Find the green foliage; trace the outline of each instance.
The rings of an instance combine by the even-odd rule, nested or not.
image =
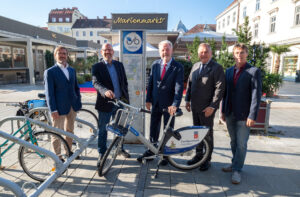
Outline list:
[[[265,74],[263,78],[262,89],[265,94],[266,92],[266,96],[268,97],[273,95],[279,88],[282,84],[283,80],[283,77],[279,74],[273,73],[265,73]]]
[[[78,84],[82,84],[86,82],[85,81],[84,76],[78,75],[77,74],[77,78]]]
[[[83,77],[85,81],[91,81],[92,79],[92,75],[90,74],[84,74]]]
[[[87,68],[90,72],[92,67],[95,63],[99,62],[98,61],[98,56],[96,55],[92,56],[88,56],[86,60],[86,70]]]
[[[45,59],[47,68],[49,68],[54,65],[54,54],[48,50],[46,50],[45,55]]]
[[[233,59],[233,54],[229,52],[228,51],[228,47],[226,42],[226,38],[224,35],[222,38],[222,43],[221,48],[218,55],[217,56],[216,60],[219,64],[223,66],[224,70],[225,70],[235,64],[234,57]]]
[[[291,46],[287,45],[270,45],[270,50],[274,53],[280,56],[282,53],[288,52],[290,51],[289,47]]]
[[[199,37],[195,37],[195,38],[192,44],[187,44],[187,47],[190,55],[190,59],[192,63],[193,64],[194,64],[199,61],[198,52],[198,48],[201,42],[200,41]]]
[[[193,65],[191,61],[180,59],[176,59],[176,61],[177,61],[183,65],[184,69],[184,82],[187,82],[189,75],[191,71]]]
[[[85,62],[84,58],[77,58],[75,62],[74,62],[70,60],[68,61],[71,66],[78,72],[76,73],[86,73],[88,71],[89,74],[91,71],[92,65],[93,65],[98,62],[98,57],[96,54],[95,56],[91,56],[87,57],[86,61]]]
[[[239,43],[243,43],[247,45],[249,48],[252,38],[252,32],[250,30],[249,24],[249,20],[248,16],[246,16],[243,24],[241,25],[239,25],[238,30],[234,29],[232,29],[236,34],[238,37],[238,41]]]

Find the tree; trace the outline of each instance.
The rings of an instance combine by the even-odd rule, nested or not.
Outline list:
[[[252,32],[250,30],[249,24],[249,20],[248,16],[246,16],[243,24],[241,25],[239,25],[238,30],[234,29],[232,29],[236,34],[238,37],[238,41],[239,43],[243,43],[247,45],[247,47],[249,47],[252,39]]]
[[[199,37],[195,37],[195,39],[194,39],[192,44],[187,44],[187,46],[190,56],[190,60],[192,63],[193,64],[194,64],[199,61],[198,52],[198,48],[200,44],[200,40]]]
[[[278,74],[280,65],[280,57],[282,53],[288,52],[290,51],[289,46],[290,45],[270,45],[270,49],[273,53],[274,54],[276,55],[275,67],[273,73]]]
[[[48,50],[46,50],[45,55],[45,59],[47,68],[49,68],[54,65],[54,54]]]
[[[218,55],[217,56],[216,60],[219,64],[223,66],[224,69],[226,69],[230,67],[235,63],[234,61],[233,54],[229,52],[228,51],[228,46],[226,42],[226,38],[224,35],[222,38],[222,43],[221,48]]]

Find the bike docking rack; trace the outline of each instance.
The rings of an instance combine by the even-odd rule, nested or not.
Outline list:
[[[53,159],[55,163],[55,171],[43,182],[38,186],[34,192],[28,195],[32,197],[38,196],[54,181],[62,174],[66,171],[71,162],[75,160],[76,157],[80,155],[97,136],[97,129],[90,123],[80,119],[76,119],[76,121],[82,124],[86,125],[91,128],[93,132],[92,132],[91,136],[87,139],[81,139],[77,136],[71,133],[51,126],[42,122],[23,116],[16,116],[10,117],[4,119],[0,121],[0,126],[6,123],[4,122],[17,120],[22,121],[28,121],[32,124],[38,125],[48,131],[51,131],[60,135],[66,136],[71,138],[76,141],[77,147],[73,154],[63,163],[58,156],[54,153],[45,149],[32,144],[24,140],[14,136],[0,130],[0,137],[2,137],[13,142],[28,148],[32,149]],[[26,196],[20,187],[16,184],[8,180],[4,179],[0,179],[0,185],[9,188],[12,192],[18,196]],[[48,108],[43,107],[39,108],[35,108],[31,110],[28,116],[32,113],[43,110],[48,110]],[[25,184],[30,184],[29,182],[23,184],[23,188]],[[33,185],[35,186],[35,183],[30,183]]]

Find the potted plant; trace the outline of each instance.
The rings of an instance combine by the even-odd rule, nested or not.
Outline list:
[[[263,77],[262,84],[262,90],[266,95],[266,97],[273,97],[276,92],[282,84],[283,80],[283,78],[280,74],[274,73],[265,73]]]

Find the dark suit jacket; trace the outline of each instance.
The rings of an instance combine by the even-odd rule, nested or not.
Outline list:
[[[160,109],[166,108],[172,105],[178,107],[179,107],[182,98],[183,88],[183,83],[184,73],[183,66],[177,62],[173,59],[162,81],[160,79],[161,75],[160,70],[160,64],[162,60],[157,60],[153,62],[152,67],[151,73],[149,79],[147,90],[146,102],[150,102],[155,107],[157,103]]]
[[[51,112],[58,111],[59,115],[64,115],[68,114],[72,106],[74,111],[77,111],[82,108],[80,91],[78,84],[76,75],[76,71],[72,68],[70,66],[67,68],[69,73],[69,81],[63,72],[58,65],[55,65],[45,71],[44,73],[45,91],[47,103],[49,108]]]
[[[93,85],[97,91],[97,97],[96,104],[95,108],[100,111],[107,112],[111,112],[113,105],[112,103],[108,103],[109,99],[105,96],[105,92],[108,90],[114,91],[114,89],[112,81],[108,70],[104,61],[105,60],[101,60],[100,62],[93,65],[92,68],[92,77]],[[128,88],[128,84],[126,75],[124,67],[122,63],[118,61],[113,60],[112,64],[113,63],[115,67],[118,76],[121,93],[122,94],[121,99],[128,103],[129,101]]]
[[[200,112],[204,110],[208,106],[218,109],[220,101],[222,100],[225,88],[225,77],[224,72],[222,66],[212,60],[206,66],[204,70],[199,75],[199,71],[201,64],[200,62],[195,63],[192,68],[191,72],[189,76],[188,83],[185,100],[188,102],[191,101],[191,106],[193,111]]]
[[[225,91],[222,108],[222,111],[227,117],[232,111],[237,121],[244,120],[248,118],[253,119],[251,120],[256,120],[258,112],[261,99],[262,89],[261,73],[259,69],[247,63],[244,68],[239,77],[235,88],[234,85],[233,79],[234,71],[234,66],[226,70],[226,86]]]

